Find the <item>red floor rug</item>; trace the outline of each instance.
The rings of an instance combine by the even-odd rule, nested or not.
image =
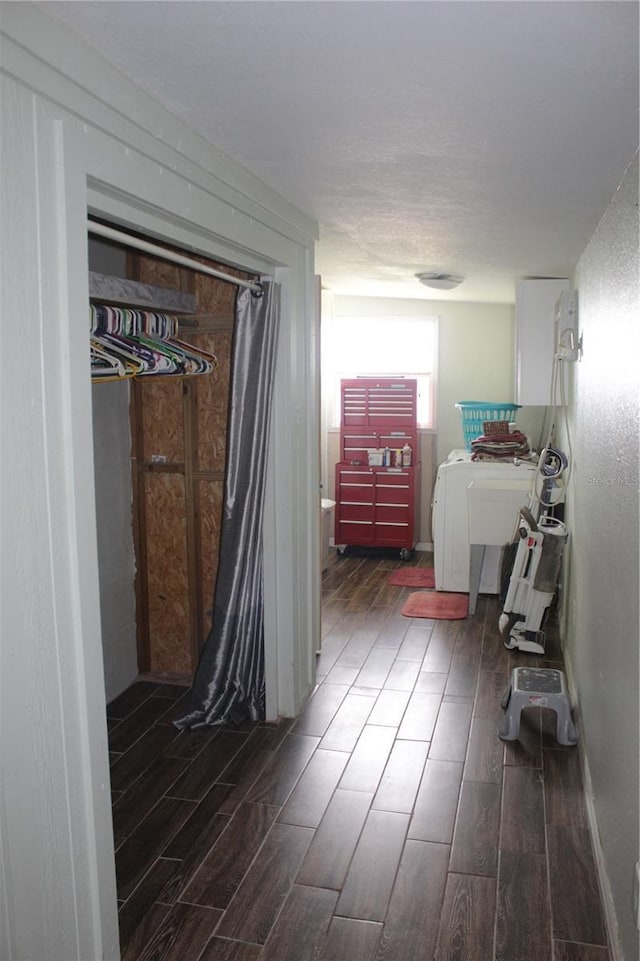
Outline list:
[[[417,592],[410,595],[402,609],[401,614],[407,617],[439,619],[462,619],[467,617],[469,600],[468,594],[437,592]]]
[[[431,568],[408,567],[406,568],[401,568],[393,572],[387,580],[390,585],[414,587],[419,588],[435,588],[435,571]]]

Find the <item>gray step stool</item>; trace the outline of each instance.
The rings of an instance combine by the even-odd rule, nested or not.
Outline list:
[[[538,707],[552,709],[556,714],[556,739],[561,745],[574,746],[578,740],[577,732],[571,717],[571,706],[567,692],[564,673],[556,669],[528,668],[514,668],[511,673],[510,681],[501,700],[501,706],[507,710],[498,729],[499,737],[505,740],[516,740],[519,736],[521,712],[523,708]]]

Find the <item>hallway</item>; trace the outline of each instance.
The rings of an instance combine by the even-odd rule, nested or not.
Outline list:
[[[185,689],[140,680],[108,706],[122,958],[131,961],[469,961],[611,961],[587,821],[577,749],[559,747],[554,738],[554,715],[535,711],[525,714],[519,742],[503,743],[496,735],[502,692],[514,664],[562,667],[558,641],[549,627],[546,659],[506,651],[497,630],[498,600],[481,597],[475,616],[459,621],[410,620],[399,613],[411,589],[388,585],[388,576],[400,563],[394,558],[335,557],[323,577],[323,646],[318,661],[317,687],[302,716],[295,721],[180,733],[170,723],[186,709]],[[428,566],[433,558],[421,553],[412,563]]]

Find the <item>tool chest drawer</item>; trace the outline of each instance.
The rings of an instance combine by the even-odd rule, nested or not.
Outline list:
[[[372,469],[365,471],[358,471],[344,465],[338,465],[336,476],[336,500],[347,503],[364,503],[373,504],[375,499],[375,475]]]
[[[376,473],[376,504],[387,502],[409,506],[411,498],[413,485],[413,471],[408,468],[400,472],[396,472],[392,469]]]
[[[397,546],[411,551],[415,545],[418,518],[417,507],[416,486],[419,482],[420,465],[402,469],[372,468],[368,470],[358,470],[349,465],[337,464],[335,482],[336,499],[335,544],[340,545],[352,545]]]
[[[341,429],[340,460],[345,463],[353,465],[360,464],[364,465],[368,464],[368,450],[380,448],[378,434],[375,430],[368,430],[360,428]]]
[[[376,378],[345,379],[341,383],[341,423],[343,427],[352,426],[379,426],[385,428],[415,427],[417,420],[417,381],[408,379]]]

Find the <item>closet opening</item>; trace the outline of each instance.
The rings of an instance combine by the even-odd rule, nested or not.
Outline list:
[[[189,251],[188,258],[212,269],[211,275],[116,240],[89,232],[90,304],[170,315],[177,318],[177,339],[196,357],[210,358],[198,372],[163,371],[92,376],[93,433],[100,599],[106,696],[107,703],[140,678],[189,686],[211,626],[213,596],[218,565],[224,480],[231,354],[237,286],[213,274],[217,271],[253,285],[254,275]]]

